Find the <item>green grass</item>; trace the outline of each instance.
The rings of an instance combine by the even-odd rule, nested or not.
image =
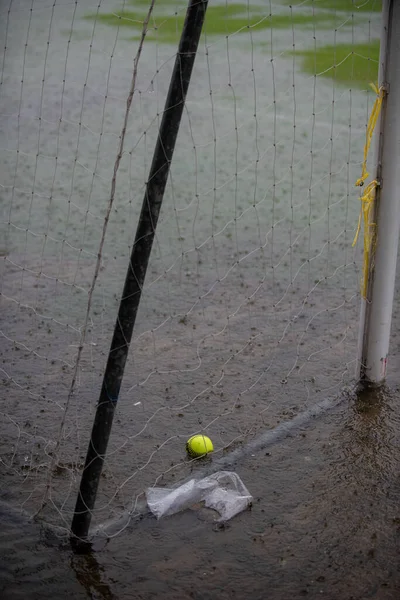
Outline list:
[[[317,25],[321,28],[332,28],[335,24],[335,15],[327,13],[313,15],[300,15],[280,14],[264,17],[265,13],[254,10],[248,15],[248,5],[244,3],[236,3],[225,6],[209,6],[206,16],[204,31],[207,35],[229,35],[241,31],[246,31],[250,28],[254,31],[269,29],[286,29],[295,26],[305,27]],[[177,43],[184,22],[185,10],[180,11],[177,15],[166,14],[162,9],[171,3],[165,2],[154,11],[150,21],[147,36],[163,43]],[[137,11],[124,11],[95,15],[87,15],[86,19],[95,19],[99,22],[112,26],[126,27],[140,32],[146,13]],[[133,39],[138,39],[140,35],[136,34]],[[146,0],[139,0],[140,5]]]
[[[253,7],[249,15],[247,3],[229,3],[228,5],[208,6],[203,32],[208,36],[224,36],[247,31],[260,31],[272,28],[276,30],[297,27],[318,27],[318,29],[333,29],[343,17],[336,16],[332,9],[340,11],[381,11],[381,0],[310,0],[301,5],[322,9],[313,14],[281,13],[266,17],[262,7]],[[338,83],[367,90],[369,82],[377,80],[379,49],[379,42],[375,41],[371,44],[361,44],[354,46],[343,44],[318,48],[315,55],[314,49],[295,52],[302,60],[303,71],[312,74],[320,74],[324,77],[334,78]],[[186,12],[186,0],[158,0],[151,18],[147,35],[148,39],[155,39],[160,43],[178,43]],[[99,22],[111,26],[123,27],[134,32],[133,40],[139,39],[150,0],[129,0],[136,9],[96,15],[87,15],[86,19],[95,19]],[[292,4],[297,0],[283,0],[284,4]],[[180,10],[173,14],[176,7]]]
[[[301,6],[308,7],[312,6],[316,9],[328,9],[342,11],[350,11],[355,13],[360,12],[381,12],[382,8],[382,0],[309,0],[305,2],[301,2]],[[285,4],[292,5],[295,9],[296,4],[300,4],[300,0],[284,0]]]
[[[304,71],[313,75],[321,73],[323,77],[327,77],[347,86],[357,87],[363,89],[369,89],[369,82],[377,83],[378,73],[379,47],[379,40],[375,40],[368,44],[360,44],[356,45],[344,44],[333,46],[325,46],[317,49],[316,54],[313,50],[299,51],[294,53],[303,58],[303,62],[302,66]]]
[[[136,11],[125,10],[123,11],[117,11],[107,14],[98,14],[97,20],[104,23],[115,26],[139,27],[146,17],[147,11],[140,12]],[[186,11],[181,9],[177,15],[170,12],[166,13],[161,8],[167,6],[167,1],[162,4],[157,5],[153,11],[149,26],[169,29],[172,22],[175,30],[177,21],[181,25],[183,25]],[[225,6],[218,6],[210,7],[207,12],[207,21],[213,21],[218,23],[246,11],[246,4],[235,4]],[[134,4],[146,3],[148,4],[148,0],[141,0]],[[96,15],[89,15],[85,18],[96,18]],[[247,24],[248,19],[243,19]],[[131,21],[138,21],[139,23],[134,23]]]
[[[155,8],[162,6],[168,6],[168,8],[172,8],[178,6],[178,5],[183,6],[187,6],[188,3],[187,0],[156,0]],[[125,4],[131,4],[135,6],[142,6],[148,9],[150,5],[150,0],[130,0]]]

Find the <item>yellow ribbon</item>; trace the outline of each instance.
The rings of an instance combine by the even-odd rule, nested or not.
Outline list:
[[[356,245],[361,228],[362,221],[364,221],[364,246],[363,271],[361,289],[361,293],[364,298],[366,297],[372,244],[374,239],[375,228],[375,224],[370,220],[373,213],[375,197],[375,191],[379,184],[377,180],[373,180],[366,187],[364,192],[361,197],[361,208],[356,232],[352,246]],[[367,169],[367,159],[375,127],[380,114],[385,91],[382,87],[378,88],[375,84],[370,84],[377,96],[374,103],[367,126],[366,139],[364,150],[364,156],[362,166],[362,175],[356,182],[355,186],[362,187],[369,176]]]

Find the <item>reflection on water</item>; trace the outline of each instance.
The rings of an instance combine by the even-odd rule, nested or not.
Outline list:
[[[398,420],[391,406],[394,399],[390,390],[386,388],[377,389],[367,388],[358,392],[354,399],[354,404],[343,428],[343,448],[349,462],[349,470],[354,465],[354,476],[361,472],[360,484],[365,483],[370,479],[374,479],[374,485],[384,481],[387,476],[394,472],[393,468],[395,457],[392,450],[393,442],[395,435],[395,429],[398,425]]]
[[[89,552],[88,554],[72,555],[70,562],[71,567],[75,573],[78,581],[86,591],[89,598],[95,598],[101,600],[116,600],[108,585],[104,580],[104,568],[99,565],[94,554]]]

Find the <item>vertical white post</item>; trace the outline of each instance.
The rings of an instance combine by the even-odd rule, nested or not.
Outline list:
[[[376,180],[381,184],[376,191],[376,201],[374,215],[376,242],[371,250],[368,286],[366,299],[362,299],[358,363],[360,380],[368,384],[380,385],[385,380],[390,336],[400,224],[400,0],[383,0],[383,14],[380,62],[379,85],[384,85],[387,93],[383,103],[381,118],[378,127],[378,148]]]

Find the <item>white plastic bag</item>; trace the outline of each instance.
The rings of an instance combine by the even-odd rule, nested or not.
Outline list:
[[[171,515],[186,509],[199,502],[204,502],[206,507],[216,510],[220,515],[219,521],[227,521],[251,505],[252,497],[240,478],[236,473],[227,471],[220,471],[212,475],[200,480],[193,479],[176,488],[149,488],[146,493],[147,503],[152,513],[158,518]]]

